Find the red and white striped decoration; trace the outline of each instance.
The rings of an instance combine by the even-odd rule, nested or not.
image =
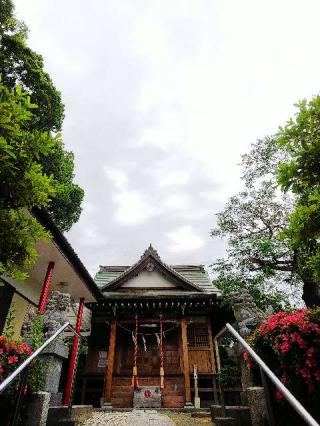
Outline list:
[[[134,388],[135,389],[139,387],[137,372],[137,362],[138,342],[138,316],[136,313],[135,318],[135,330],[134,349],[134,359],[133,368],[132,385]]]
[[[160,389],[163,389],[164,387],[164,362],[163,343],[163,329],[162,318],[162,314],[160,314]]]

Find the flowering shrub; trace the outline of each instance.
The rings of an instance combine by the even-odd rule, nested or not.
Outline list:
[[[320,402],[320,307],[315,308],[303,309],[290,312],[279,312],[272,315],[256,329],[249,339],[249,342],[272,370],[291,391],[306,405],[314,405],[319,398],[318,406]],[[275,395],[278,400],[283,398],[281,392],[277,391]]]
[[[31,348],[27,345],[21,341],[11,340],[13,339],[8,339],[4,336],[0,336],[0,382],[2,381],[20,365],[32,352]]]

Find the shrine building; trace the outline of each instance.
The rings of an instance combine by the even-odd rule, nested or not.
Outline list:
[[[219,291],[212,283],[203,265],[166,265],[151,245],[133,266],[101,266],[94,280],[103,296],[96,302],[85,304],[92,311],[91,328],[87,354],[79,367],[77,376],[76,397],[78,403],[113,408],[131,408],[139,405],[141,398],[145,400],[146,407],[180,408],[193,406],[194,396],[194,373],[197,372],[197,389],[203,407],[209,407],[216,398],[216,358],[213,337],[223,326],[230,315],[221,305]],[[148,405],[148,398],[153,401],[154,397],[158,398],[159,403]]]

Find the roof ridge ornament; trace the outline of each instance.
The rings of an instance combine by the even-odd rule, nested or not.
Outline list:
[[[151,243],[150,244],[148,248],[147,248],[141,257],[141,259],[147,256],[152,255],[157,258],[160,259],[160,257],[156,249],[155,250]]]

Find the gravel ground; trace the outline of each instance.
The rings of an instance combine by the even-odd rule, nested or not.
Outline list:
[[[102,412],[104,411],[94,412],[93,415],[87,420],[83,421],[79,421],[78,425],[85,426],[214,426],[210,418],[197,418],[191,417],[191,414],[166,411],[157,412],[156,410],[149,410],[145,412],[144,410],[134,410],[131,412]]]
[[[170,411],[163,413],[167,416],[174,422],[176,426],[201,426],[205,425],[209,426],[214,426],[214,424],[211,420],[210,418],[197,418],[191,417],[191,414],[187,413],[181,413],[171,412]]]
[[[167,415],[158,413],[156,410],[134,410],[131,412],[94,412],[92,416],[87,420],[81,423],[81,425],[86,426],[175,426],[175,424]]]

